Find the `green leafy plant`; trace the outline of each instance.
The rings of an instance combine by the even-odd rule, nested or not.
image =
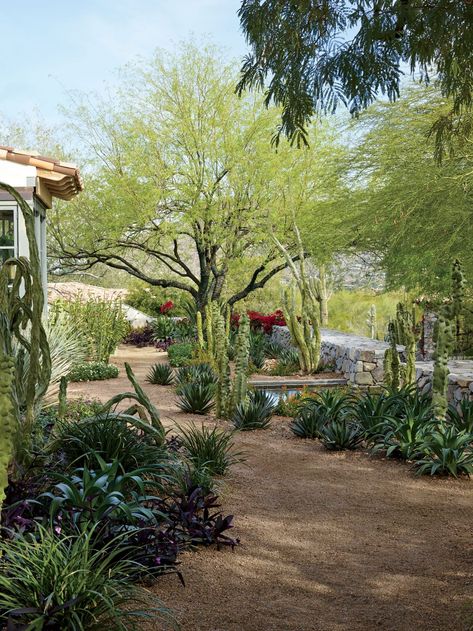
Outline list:
[[[160,385],[171,385],[174,380],[174,373],[170,365],[161,363],[159,364],[154,364],[150,369],[146,377],[146,381],[151,384]]]
[[[124,553],[113,540],[101,550],[95,550],[93,544],[93,532],[85,532],[75,537],[61,537],[39,526],[36,540],[30,537],[20,536],[10,541],[0,540],[0,619],[8,629],[26,629],[38,631],[49,629],[62,629],[72,631],[98,631],[104,629],[112,631],[130,631],[136,629],[137,620],[161,617],[172,624],[169,612],[151,592],[132,584],[141,574],[144,569],[133,561],[117,558]]]
[[[180,367],[186,365],[193,358],[196,347],[195,343],[189,342],[181,342],[172,344],[168,349],[168,357],[170,365],[174,367]]]
[[[271,418],[274,413],[276,406],[276,402],[273,395],[262,390],[250,391],[246,400],[238,404],[234,412],[231,420],[236,428],[242,431],[261,429],[265,429],[269,427]]]
[[[258,369],[262,369],[266,358],[265,349],[266,351],[266,336],[264,333],[251,331],[249,334],[249,355],[251,363]]]
[[[290,427],[292,432],[299,437],[312,439],[321,437],[321,431],[324,425],[338,421],[347,415],[351,410],[351,399],[349,395],[343,392],[336,390],[325,390],[304,401],[300,404],[295,418]]]
[[[119,370],[116,365],[103,362],[88,362],[74,365],[67,376],[68,381],[75,382],[105,380],[115,378],[119,376]]]
[[[473,402],[463,399],[458,405],[458,406],[452,403],[448,406],[446,417],[447,422],[450,422],[458,431],[465,431],[468,433],[473,434]]]
[[[217,376],[211,365],[207,363],[184,366],[179,368],[176,373],[176,383],[180,386],[189,383],[199,383],[203,385],[209,385],[216,384],[217,380]]]
[[[210,428],[203,425],[199,428],[194,423],[186,427],[179,427],[182,440],[182,444],[187,454],[189,459],[194,465],[198,469],[205,467],[211,475],[225,475],[230,466],[241,460],[241,452],[236,452],[233,441],[233,433],[220,429],[216,426]]]
[[[352,450],[357,448],[363,440],[363,429],[356,423],[351,422],[341,417],[340,419],[329,422],[321,426],[320,433],[320,440],[327,449],[339,451],[344,450]]]
[[[51,307],[51,319],[55,318],[57,313],[65,313],[79,336],[82,338],[87,347],[89,361],[108,363],[110,357],[127,334],[129,330],[129,325],[125,317],[122,306],[121,301],[110,301],[103,299],[84,300],[82,296],[77,296],[73,299],[56,301]]]
[[[469,476],[473,471],[473,451],[472,447],[473,439],[473,435],[465,431],[459,431],[453,426],[446,423],[440,423],[437,428],[427,434],[421,447],[423,455],[415,464],[418,474],[443,475],[451,475],[454,477],[464,474]]]
[[[375,451],[385,450],[388,457],[392,456],[408,460],[412,460],[417,458],[421,452],[421,447],[431,425],[420,417],[412,416],[408,416],[404,418],[386,417],[384,421],[384,435],[379,437],[373,449]]]
[[[53,438],[48,447],[49,451],[59,453],[68,465],[96,467],[98,463],[97,455],[107,462],[118,460],[126,472],[141,466],[160,462],[166,458],[164,449],[160,440],[156,443],[154,433],[145,433],[140,428],[133,425],[128,415],[124,415],[109,413],[80,419],[72,417],[57,421],[54,427]]]
[[[180,409],[184,412],[203,415],[208,413],[215,407],[215,389],[214,385],[197,382],[191,382],[180,385],[178,389],[178,397],[177,404]]]
[[[384,435],[384,428],[387,418],[391,413],[394,401],[386,393],[376,394],[366,392],[359,396],[355,397],[352,402],[351,418],[360,425],[363,430],[364,436],[367,442],[375,442]]]
[[[174,337],[176,333],[176,326],[175,321],[171,318],[164,315],[159,315],[152,323],[153,335],[155,340],[163,340]]]

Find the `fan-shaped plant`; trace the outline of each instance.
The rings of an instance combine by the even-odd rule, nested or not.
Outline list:
[[[204,384],[197,382],[191,382],[179,386],[178,395],[177,406],[184,412],[203,415],[209,413],[213,408],[215,404],[215,389],[214,385]]]
[[[162,363],[157,363],[152,366],[149,371],[146,377],[146,381],[151,384],[158,385],[170,385],[173,383],[174,375],[172,367],[168,364]]]
[[[446,416],[447,420],[454,425],[457,430],[461,431],[465,431],[469,433],[473,433],[473,401],[464,400],[459,403],[458,407],[453,404],[449,405]]]
[[[178,369],[176,373],[176,384],[181,385],[187,383],[200,383],[204,385],[209,385],[217,383],[217,376],[211,365],[206,363],[192,365],[184,366]]]
[[[236,428],[244,431],[258,429],[264,429],[269,427],[271,418],[274,413],[277,403],[273,395],[262,390],[258,390],[249,392],[247,400],[237,405],[232,417],[232,421]]]
[[[348,414],[351,410],[351,399],[346,393],[335,390],[333,391],[328,390],[318,393],[315,397],[302,402],[299,407],[298,412],[294,420],[291,424],[291,429],[295,435],[304,438],[320,438],[320,433],[324,425],[337,421]]]
[[[233,464],[241,460],[241,453],[235,451],[233,440],[233,433],[220,429],[216,426],[210,428],[203,425],[200,428],[193,424],[185,428],[179,427],[182,438],[182,444],[187,454],[189,459],[197,469],[206,468],[211,475],[225,475],[229,467]]]
[[[412,460],[417,458],[421,452],[421,447],[426,435],[432,428],[432,423],[428,422],[422,417],[410,416],[406,418],[385,417],[384,436],[380,436],[373,449],[375,451],[385,450],[388,457],[391,456],[401,458],[407,460]]]

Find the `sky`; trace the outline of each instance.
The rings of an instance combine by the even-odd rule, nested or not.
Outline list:
[[[102,91],[106,82],[113,82],[116,69],[139,56],[150,56],[157,47],[172,50],[180,42],[192,37],[197,42],[204,39],[227,49],[229,57],[242,58],[246,51],[245,41],[240,31],[237,13],[241,0],[79,0],[75,2],[52,0],[1,0],[2,48],[0,55],[0,75],[2,82],[0,93],[0,116],[19,121],[22,116],[39,114],[43,119],[52,123],[59,120],[58,104],[67,104],[67,90]]]

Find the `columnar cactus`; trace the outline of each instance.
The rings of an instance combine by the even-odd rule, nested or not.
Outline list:
[[[383,367],[384,369],[384,384],[394,391],[398,391],[401,384],[401,366],[396,344],[395,324],[391,321],[388,325],[388,341],[391,347],[385,350]]]
[[[13,401],[15,370],[14,358],[3,353],[0,353],[0,513],[5,496],[5,491],[8,485],[8,475],[9,467],[13,454],[15,442],[18,430],[18,419],[15,413],[15,407]]]
[[[213,309],[211,304],[207,304],[205,308],[205,316],[206,334],[206,338],[207,350],[210,356],[213,356],[215,353],[215,347],[213,329]]]
[[[454,344],[454,320],[450,317],[449,309],[444,312],[440,312],[434,326],[434,341],[435,345],[434,360],[434,366],[432,386],[432,401],[436,418],[441,419],[445,418],[448,405],[447,395],[449,370],[448,365],[448,360]]]
[[[235,375],[233,384],[232,401],[232,409],[245,400],[247,392],[247,385],[250,344],[249,340],[250,330],[250,324],[248,316],[244,315],[240,320],[238,332],[236,339],[235,358]]]
[[[365,323],[368,325],[371,339],[377,339],[377,316],[376,305],[372,304],[368,312],[368,317]]]
[[[416,366],[415,366],[417,350],[417,346],[420,336],[420,328],[416,321],[415,307],[413,306],[410,312],[404,304],[400,303],[397,306],[396,317],[393,323],[394,337],[396,344],[405,345],[406,359],[406,368],[404,378],[405,384],[410,384],[415,383],[416,379]]]
[[[205,350],[205,343],[204,339],[203,330],[202,313],[198,310],[196,316],[196,320],[197,336],[199,349],[201,352]]]
[[[211,306],[211,315],[213,324],[214,354],[217,370],[218,377],[216,391],[216,411],[217,417],[226,417],[228,412],[230,394],[229,371],[228,346],[228,340],[225,330],[225,321],[223,316],[217,303],[213,302]]]

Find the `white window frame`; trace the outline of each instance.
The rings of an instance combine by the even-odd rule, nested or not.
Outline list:
[[[0,246],[0,250],[13,250],[13,256],[18,258],[18,247],[19,243],[18,226],[18,206],[15,202],[9,201],[0,201],[0,209],[4,210],[9,210],[13,211],[13,225],[14,235],[13,242],[14,240],[13,246]]]

